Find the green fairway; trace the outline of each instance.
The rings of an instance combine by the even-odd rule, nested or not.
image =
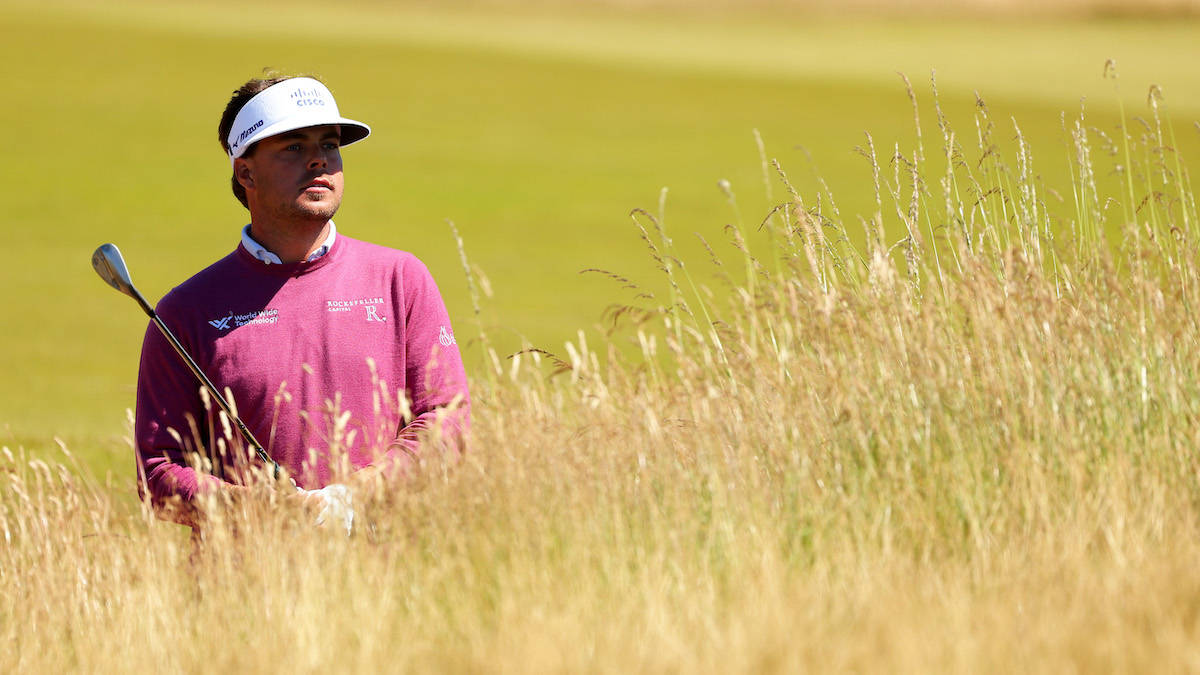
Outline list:
[[[1080,96],[1088,96],[1090,125],[1111,129],[1118,121],[1114,83],[1101,77],[1105,58],[1117,58],[1129,114],[1142,114],[1149,84],[1163,85],[1182,144],[1195,147],[1194,119],[1200,111],[1200,23],[1064,23],[881,21],[723,16],[685,19],[664,14],[540,16],[528,13],[386,8],[353,3],[333,16],[316,4],[164,6],[125,2],[118,10],[52,2],[41,10],[0,4],[0,57],[9,65],[8,98],[1,114],[9,133],[4,224],[10,261],[0,272],[7,303],[1,354],[0,443],[46,450],[58,435],[96,471],[112,469],[133,480],[122,423],[132,399],[144,319],[133,303],[104,287],[87,264],[93,248],[106,240],[119,244],[142,291],[152,300],[234,247],[246,213],[229,193],[229,169],[216,140],[216,121],[231,90],[266,66],[322,75],[347,115],[373,125],[372,139],[345,151],[347,198],[336,220],[344,234],[412,251],[426,261],[440,283],[463,343],[478,331],[447,219],[456,221],[471,259],[488,275],[495,296],[484,300],[483,322],[502,355],[530,344],[556,352],[581,327],[593,327],[608,304],[631,299],[616,284],[578,271],[595,266],[658,283],[627,213],[636,206],[656,211],[661,187],[668,187],[667,226],[688,251],[698,251],[691,231],[721,242],[722,226],[737,219],[716,183],[731,180],[747,227],[754,227],[770,207],[753,133],[756,128],[809,202],[816,202],[816,174],[827,180],[844,215],[874,210],[869,168],[853,150],[870,130],[885,163],[895,141],[910,153],[914,138],[909,100],[896,71],[906,71],[918,88],[929,155],[941,152],[929,95],[929,71],[937,69],[943,106],[962,134],[973,133],[974,89],[987,98],[1003,139],[1012,137],[1009,115],[1018,120],[1050,185],[1068,183],[1059,112],[1076,113]],[[469,371],[480,362],[479,347],[466,348]]]

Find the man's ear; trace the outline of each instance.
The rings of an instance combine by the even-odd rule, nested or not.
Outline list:
[[[248,190],[254,188],[253,172],[248,162],[242,158],[235,159],[233,169],[235,178],[243,188]]]

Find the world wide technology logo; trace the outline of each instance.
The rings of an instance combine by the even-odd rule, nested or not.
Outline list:
[[[238,314],[230,311],[228,315],[217,319],[208,320],[208,324],[220,331],[224,331],[247,325],[265,325],[278,323],[279,313],[278,309],[268,308],[266,309]]]

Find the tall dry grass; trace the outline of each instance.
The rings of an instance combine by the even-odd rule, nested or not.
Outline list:
[[[877,212],[855,222],[840,217],[828,193],[801,195],[764,156],[765,188],[785,196],[760,227],[730,226],[731,247],[714,243],[714,260],[728,292],[706,292],[706,261],[680,261],[659,214],[632,214],[668,281],[664,300],[613,311],[621,329],[604,345],[575,341],[559,359],[534,351],[490,361],[474,380],[473,449],[459,462],[430,457],[413,483],[361,498],[360,528],[352,540],[308,528],[285,502],[246,502],[197,549],[173,526],[120,510],[110,492],[74,471],[4,451],[0,517],[0,669],[6,672],[115,671],[683,671],[1179,671],[1200,668],[1200,476],[1200,365],[1195,308],[1200,302],[1197,209],[1185,161],[1174,154],[1172,132],[1154,97],[1144,120],[1112,135],[1065,116],[1073,164],[1055,199],[1035,171],[1033,150],[980,107],[967,133],[957,134],[933,103],[920,109],[939,131],[903,153],[867,139],[862,149],[879,196]],[[630,358],[614,345],[636,339],[642,355]],[[1102,179],[1119,166],[1114,192]]]

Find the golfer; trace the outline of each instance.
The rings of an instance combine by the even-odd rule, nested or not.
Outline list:
[[[344,196],[342,148],[369,136],[368,125],[342,117],[329,88],[314,78],[253,79],[237,89],[221,117],[218,135],[232,169],[232,190],[250,214],[235,250],[172,290],[158,303],[157,312],[220,391],[230,391],[239,416],[321,514],[349,531],[353,520],[353,493],[368,481],[397,479],[427,450],[459,448],[468,422],[469,396],[462,361],[445,305],[427,268],[412,254],[356,240],[339,231],[332,220]],[[251,450],[241,448],[195,378],[153,324],[145,333],[138,378],[135,429],[140,492],[167,518],[196,527],[201,519],[197,497],[214,491],[241,492],[264,467]]]

